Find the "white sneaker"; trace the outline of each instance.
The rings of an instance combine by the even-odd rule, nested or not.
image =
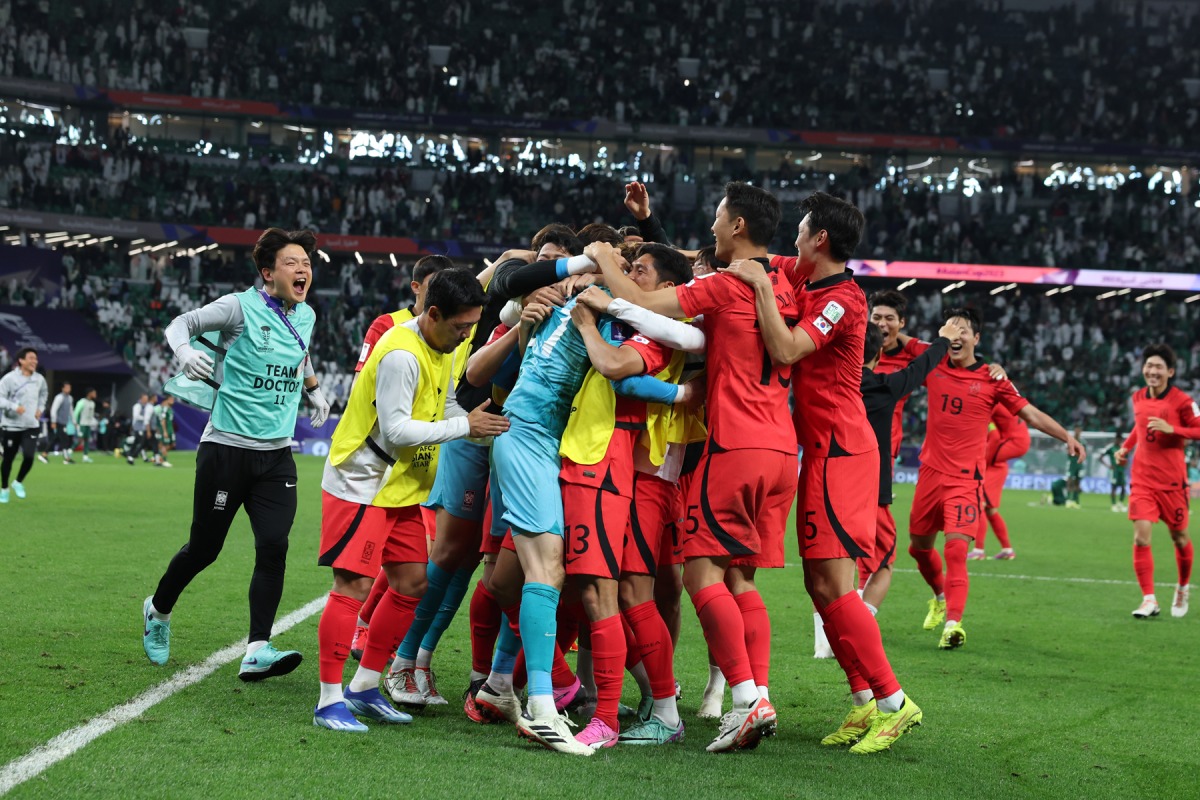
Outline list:
[[[1171,611],[1172,617],[1179,618],[1183,617],[1187,614],[1189,605],[1189,591],[1190,587],[1186,585],[1181,586],[1177,585],[1174,595]]]
[[[48,464],[48,459],[45,453],[38,452],[37,457],[38,461],[43,464]]]
[[[161,462],[161,466],[167,468],[171,468],[173,465],[168,461],[165,460]]]
[[[84,455],[82,458],[82,462],[85,463],[93,463],[93,460],[88,455]]]
[[[705,748],[709,752],[722,752],[741,749],[754,749],[762,737],[772,735],[776,730],[777,717],[775,709],[766,698],[760,697],[755,703],[746,708],[735,707],[722,717],[718,736]]]
[[[385,688],[394,702],[400,705],[424,707],[426,702],[416,682],[413,669],[405,668],[390,672],[384,679]]]
[[[982,560],[986,559],[986,553],[984,549],[974,548],[967,554],[967,560]]]
[[[574,755],[591,756],[594,751],[590,746],[577,741],[570,729],[574,724],[565,716],[557,714],[551,717],[534,719],[525,714],[521,714],[516,723],[519,736],[530,741],[540,744],[550,750]]]
[[[477,708],[487,717],[497,722],[504,721],[515,724],[522,718],[520,701],[512,690],[502,693],[496,692],[485,682],[476,694],[475,701]],[[573,741],[573,734],[566,734]]]
[[[423,668],[415,668],[414,673],[415,683],[423,698],[425,705],[429,706],[442,705],[448,705],[448,701],[437,691],[435,675],[431,669]]]
[[[1154,597],[1145,597],[1139,607],[1132,612],[1133,617],[1139,619],[1144,619],[1160,615],[1160,607]]]

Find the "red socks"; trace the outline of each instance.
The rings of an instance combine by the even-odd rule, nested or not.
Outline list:
[[[838,631],[830,621],[826,613],[822,613],[825,634],[837,661],[846,675],[851,693],[856,693],[870,689],[869,683],[859,670],[857,661],[853,659],[850,651],[842,640]]]
[[[829,637],[832,645],[835,638],[845,650],[845,657],[857,666],[859,674],[866,679],[875,697],[879,699],[892,695],[901,688],[886,657],[877,623],[857,592],[849,592],[833,602],[822,612],[828,635],[832,632],[836,634]],[[965,540],[955,540],[964,546],[964,571],[965,567]],[[861,691],[851,682],[851,691]]]
[[[400,594],[389,587],[384,594],[373,615],[362,657],[361,664],[364,668],[381,673],[386,670],[388,660],[396,650],[411,625],[419,598]]]
[[[944,546],[946,570],[945,588],[946,602],[946,620],[961,621],[967,600],[969,585],[966,560],[969,548],[966,539],[947,539]]]
[[[710,652],[731,686],[754,679],[754,675],[750,665],[745,642],[745,625],[738,605],[725,583],[716,583],[697,591],[692,597]]]
[[[318,627],[319,657],[319,678],[322,683],[342,684],[344,665],[349,656],[351,642],[356,624],[356,619],[362,603],[354,598],[330,591]]]
[[[358,618],[362,620],[368,626],[375,610],[388,587],[388,583],[386,573],[381,569],[366,599],[358,613]]]
[[[477,585],[470,602],[469,613],[471,636],[472,671],[485,675],[490,673],[493,653],[501,622],[501,612],[495,599],[480,580]]]
[[[633,634],[631,656],[644,663],[650,682],[654,699],[664,699],[674,695],[673,648],[670,632],[660,614],[655,602],[647,601],[623,612],[623,617]]]
[[[1150,545],[1142,546],[1135,544],[1133,548],[1133,561],[1135,574],[1143,595],[1151,595],[1155,594],[1154,581],[1154,560]]]
[[[594,716],[604,722],[613,730],[619,730],[618,711],[626,658],[626,642],[620,614],[590,623],[594,680],[597,688],[597,704]]]
[[[771,625],[767,609],[758,591],[750,591],[733,596],[742,615],[747,656],[757,686],[769,686],[769,677],[771,646]]]
[[[1192,569],[1193,559],[1193,544],[1190,539],[1184,548],[1176,548],[1175,552],[1178,572],[1178,581],[1179,585],[1184,586],[1188,585]]]
[[[1006,523],[998,510],[986,516],[988,524],[989,522],[993,530],[1002,547],[1007,549],[1011,547]],[[982,538],[977,538],[976,543],[976,548],[982,548]]]
[[[910,545],[908,551],[916,562],[919,572],[936,595],[942,595],[944,591],[943,566],[941,557],[935,549],[918,549]]]

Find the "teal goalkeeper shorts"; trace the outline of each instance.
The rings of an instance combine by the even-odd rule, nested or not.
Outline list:
[[[562,499],[559,477],[561,462],[558,439],[548,434],[541,426],[530,424],[511,417],[509,430],[495,438],[491,451],[491,498],[493,519],[501,519],[511,527],[514,535],[546,533],[563,536],[564,528]]]

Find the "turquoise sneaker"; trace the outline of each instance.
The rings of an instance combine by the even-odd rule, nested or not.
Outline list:
[[[345,690],[343,694],[346,708],[355,715],[362,716],[381,722],[391,724],[407,724],[412,722],[412,718],[409,714],[396,710],[376,687],[359,692]]]
[[[14,481],[11,485],[13,493],[15,494],[18,499],[26,499],[26,492],[22,482]]]
[[[369,730],[366,725],[358,721],[346,707],[345,702],[337,702],[323,708],[317,708],[314,712],[313,725],[332,730],[364,733]]]
[[[684,741],[684,725],[681,719],[677,728],[671,728],[657,717],[651,716],[648,720],[639,723],[620,733],[618,740],[621,745],[662,745]]]
[[[143,606],[143,645],[145,653],[151,662],[157,665],[165,665],[169,658],[170,632],[170,622],[154,619],[151,615],[151,607],[153,596],[145,598]]]
[[[8,504],[10,496],[10,491],[7,489],[0,489],[0,504]]]
[[[634,719],[638,723],[642,723],[650,719],[653,709],[653,697],[649,696],[642,696],[636,709],[623,703],[618,703],[618,717],[622,719]]]
[[[269,642],[253,654],[243,658],[238,676],[241,680],[249,682],[258,681],[271,677],[281,676],[291,672],[302,662],[303,658],[299,652],[290,650],[286,651],[279,651]]]

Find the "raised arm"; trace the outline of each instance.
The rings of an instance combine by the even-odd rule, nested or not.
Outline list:
[[[614,298],[597,288],[592,287],[580,294],[578,302],[587,306],[600,313],[607,313],[632,326],[645,336],[671,348],[691,353],[704,353],[706,346],[705,332],[699,326],[678,321],[625,301]]]
[[[1083,445],[1054,419],[1031,404],[1025,405],[1017,414],[1030,426],[1067,444],[1068,456],[1075,457],[1081,464],[1086,456],[1086,451]]]

